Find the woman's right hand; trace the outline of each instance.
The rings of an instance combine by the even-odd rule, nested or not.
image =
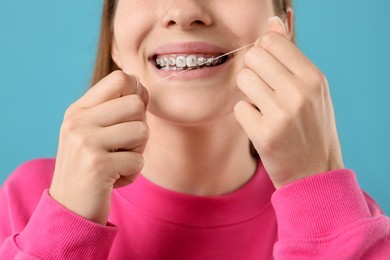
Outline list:
[[[113,188],[121,187],[132,183],[143,167],[143,153],[148,137],[149,130],[145,120],[145,113],[148,100],[147,90],[138,82],[135,76],[130,76],[121,71],[115,71],[103,79],[93,87],[82,97],[67,109],[61,129],[58,150],[54,175],[49,192],[52,197],[68,209],[88,219],[106,226],[109,214],[111,195]]]

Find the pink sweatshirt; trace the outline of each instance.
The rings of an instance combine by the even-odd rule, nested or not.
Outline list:
[[[360,190],[354,174],[351,170],[345,169],[323,173],[295,182],[276,191],[261,163],[252,179],[240,189],[224,196],[204,197],[176,193],[157,186],[140,175],[134,183],[113,192],[111,212],[108,225],[102,226],[88,220],[64,208],[47,194],[55,163],[54,159],[41,159],[26,163],[18,168],[3,185],[0,191],[0,259],[140,259],[144,260],[169,259],[224,259],[314,259],[318,258],[333,259],[390,259],[390,219],[384,216],[376,203],[366,194]]]

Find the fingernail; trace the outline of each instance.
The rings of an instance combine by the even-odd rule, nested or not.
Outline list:
[[[270,30],[278,32],[286,36],[287,38],[287,31],[285,25],[281,19],[281,18],[277,16],[274,16],[268,19],[269,29],[267,30]]]
[[[140,83],[140,79],[137,75],[133,75],[135,78],[137,82],[136,89],[136,94],[140,96],[141,97],[142,97],[143,91],[143,89]]]

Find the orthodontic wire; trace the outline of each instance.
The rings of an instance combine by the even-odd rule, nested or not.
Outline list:
[[[174,74],[173,74],[169,76],[155,81],[148,84],[146,85],[149,86],[150,86],[165,80],[169,79],[186,72],[190,70],[195,69],[195,67],[191,67]],[[254,41],[253,43],[246,45],[231,51],[227,53],[226,53],[214,58],[214,57],[209,60],[208,61],[208,62],[212,62],[212,61],[223,57],[239,51],[243,49],[247,48],[254,45],[255,43]],[[201,64],[198,64],[198,66],[201,65],[203,65],[207,62],[205,62]]]

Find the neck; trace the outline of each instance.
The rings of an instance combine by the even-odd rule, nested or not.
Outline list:
[[[220,119],[224,122],[215,122],[198,126],[185,126],[167,123],[167,122],[148,114],[148,125],[151,130],[149,140],[144,153],[145,165],[142,171],[143,176],[158,185],[167,189],[183,193],[202,196],[213,196],[225,194],[234,191],[246,183],[254,174],[257,164],[256,160],[250,154],[248,138],[232,114]]]

